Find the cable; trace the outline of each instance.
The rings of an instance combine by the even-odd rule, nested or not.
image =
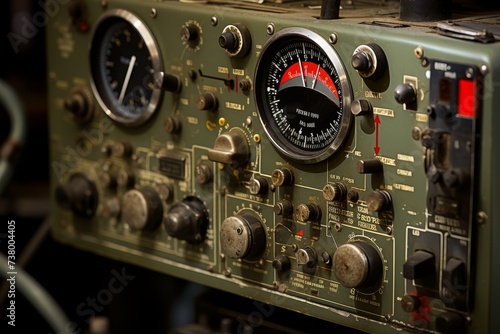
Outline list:
[[[47,217],[38,228],[34,234],[26,245],[23,249],[20,255],[16,260],[16,268],[26,268],[26,266],[38,249],[49,233],[51,224],[49,217]],[[0,308],[3,309],[4,307],[4,303],[7,297],[9,286],[8,282],[4,281],[0,286]]]
[[[21,268],[16,268],[15,280],[16,290],[20,291],[33,305],[38,311],[48,322],[56,333],[65,333],[69,334],[75,333],[69,329],[71,329],[71,323],[59,306],[40,284]],[[0,267],[1,275],[8,279],[10,270],[7,265],[8,261],[4,253],[0,253]]]
[[[18,151],[25,144],[27,129],[27,123],[24,105],[23,105],[15,91],[4,81],[0,79],[0,102],[5,108],[11,120],[11,130],[8,138],[2,145],[0,149],[0,194],[2,194],[7,185],[10,180],[13,173],[13,161],[17,156]]]

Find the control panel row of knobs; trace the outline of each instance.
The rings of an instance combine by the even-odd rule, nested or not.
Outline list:
[[[209,221],[209,215],[204,205],[198,198],[191,196],[172,204],[165,213],[162,199],[156,190],[148,186],[128,190],[122,197],[119,211],[120,219],[132,229],[145,232],[157,230],[163,223],[166,233],[172,237],[194,244],[200,243],[205,239]],[[382,266],[381,257],[374,247],[365,242],[357,241],[342,245],[333,253],[333,261],[330,256],[323,256],[323,260],[327,265],[332,265],[339,281],[343,285],[350,288],[358,288],[372,285],[382,276]],[[265,228],[257,215],[247,213],[227,217],[221,224],[220,231],[220,242],[223,253],[230,258],[251,261],[255,261],[261,258],[266,248],[267,238]],[[98,202],[98,193],[95,185],[85,173],[74,173],[67,182],[56,189],[56,197],[60,206],[71,211],[78,216],[90,217],[95,214]],[[305,268],[313,268],[318,264],[319,258],[316,250],[310,246],[296,251],[297,263]],[[318,206],[304,204],[296,211],[301,213],[303,221],[317,219],[320,211]],[[273,261],[274,268],[280,272],[290,269],[290,260],[282,254]]]

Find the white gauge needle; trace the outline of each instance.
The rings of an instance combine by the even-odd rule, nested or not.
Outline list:
[[[300,68],[301,76],[304,88],[305,86],[306,88],[306,83],[303,71],[302,63],[299,54],[298,56],[299,66]]]
[[[131,76],[132,71],[134,67],[136,59],[135,55],[131,57],[127,71],[126,75],[121,91],[120,95],[118,100],[121,105],[122,102]]]
[[[320,65],[318,64],[317,70],[313,81],[311,89],[312,88],[313,88],[313,90],[317,81],[320,69]]]

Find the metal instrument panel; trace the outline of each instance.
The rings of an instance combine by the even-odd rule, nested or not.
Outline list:
[[[494,127],[499,121],[494,106],[500,102],[494,88],[500,74],[497,65],[500,45],[493,41],[486,43],[442,35],[434,23],[414,24],[394,19],[397,8],[366,5],[342,8],[340,20],[319,20],[319,10],[300,3],[258,4],[240,2],[108,1],[71,1],[81,11],[60,10],[47,26],[48,72],[53,236],[62,243],[371,333],[411,332],[434,333],[487,333],[500,328],[491,307],[498,293],[495,282],[499,277],[495,240],[500,233],[494,223],[498,214],[498,161],[494,149],[500,138]]]

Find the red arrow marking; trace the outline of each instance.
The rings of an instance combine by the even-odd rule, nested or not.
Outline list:
[[[374,149],[375,155],[378,155],[379,151],[380,153],[379,140],[379,130],[380,120],[379,115],[376,115],[375,119],[374,120],[376,127],[376,141]]]

